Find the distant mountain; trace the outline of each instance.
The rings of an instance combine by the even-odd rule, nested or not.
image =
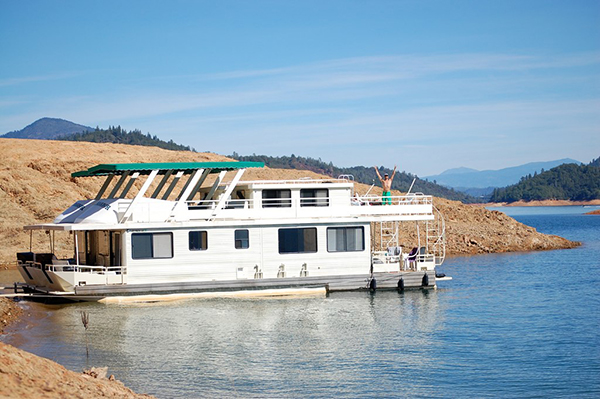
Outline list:
[[[13,131],[5,134],[0,137],[5,138],[35,139],[52,140],[63,136],[81,132],[94,130],[93,128],[68,121],[62,119],[45,117],[40,119],[18,131]]]
[[[453,175],[469,173],[479,172],[478,170],[470,168],[462,167],[458,167],[460,168],[455,168],[449,169],[441,173],[441,175]]]
[[[476,188],[478,187],[453,187],[454,190],[461,192],[473,197],[478,198],[482,201],[486,202],[496,188],[497,187]]]
[[[167,142],[159,139],[156,135],[152,136],[149,133],[145,135],[139,130],[126,131],[119,126],[111,126],[107,129],[94,128],[78,124],[58,118],[42,118],[19,131],[13,131],[1,136],[0,138],[10,138],[31,139],[52,140],[81,141],[101,143],[115,143],[146,146],[153,146],[165,149],[179,151],[191,151],[196,152],[193,148],[175,143],[171,140]]]
[[[532,175],[555,167],[564,164],[571,164],[581,165],[581,162],[571,159],[563,159],[559,160],[544,162],[535,162],[513,167],[496,170],[490,170],[478,171],[473,169],[463,168],[450,169],[438,175],[423,177],[428,180],[444,186],[451,187],[464,192],[466,190],[474,188],[505,187],[519,182],[523,176]]]
[[[563,164],[540,174],[528,175],[522,178],[520,182],[512,186],[495,189],[491,197],[491,202],[513,202],[521,200],[527,201],[538,200],[563,200],[584,201],[600,199],[600,167],[596,166],[600,161],[600,157],[587,165]]]

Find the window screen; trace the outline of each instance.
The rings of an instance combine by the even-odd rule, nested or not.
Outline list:
[[[336,228],[327,228],[327,247],[329,252],[337,252],[360,251],[364,250],[364,227],[336,227]]]

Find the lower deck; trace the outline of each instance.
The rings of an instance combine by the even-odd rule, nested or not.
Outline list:
[[[253,292],[260,296],[262,292],[269,292],[268,296],[285,295],[291,290],[314,289],[321,289],[325,293],[340,291],[371,290],[388,290],[423,289],[436,288],[436,275],[434,271],[407,271],[390,273],[381,272],[352,275],[279,278],[243,280],[226,280],[220,281],[125,285],[92,285],[76,286],[72,292],[58,292],[46,290],[42,287],[27,284],[15,285],[15,293],[22,292],[38,298],[52,298],[73,301],[100,301],[106,298],[124,297],[164,296],[179,294],[183,298],[192,294],[211,293],[215,295],[238,292]],[[153,297],[152,301],[157,301],[161,299]]]

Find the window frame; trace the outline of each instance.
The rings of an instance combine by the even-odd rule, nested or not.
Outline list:
[[[305,188],[300,190],[300,207],[329,207],[329,189],[325,188]],[[323,197],[318,196],[317,192],[325,192],[325,196]],[[310,194],[307,196],[305,195]]]
[[[236,229],[234,232],[234,245],[235,249],[249,249],[249,229]],[[238,233],[244,233],[244,231],[246,235],[244,239],[244,237],[238,237]],[[240,246],[238,246],[238,243],[240,243]],[[245,242],[246,246],[243,246]]]
[[[326,231],[327,241],[327,250],[329,253],[346,252],[361,252],[365,251],[365,237],[364,226],[342,226],[338,227],[327,227],[327,233]],[[348,249],[348,236],[349,238],[348,231],[350,230],[357,230],[361,231],[361,239],[359,243],[358,241],[354,244],[360,244],[360,249]],[[335,250],[330,249],[330,231],[335,231],[336,235]],[[338,249],[338,241],[337,236],[341,230],[343,236],[342,240],[344,249]]]
[[[146,232],[142,233],[131,233],[131,258],[135,260],[146,259],[172,259],[174,256],[173,232]],[[137,237],[150,237],[149,244],[149,248],[150,256],[136,256],[136,251],[135,249],[136,243],[134,243]],[[156,255],[158,251],[163,252],[164,248],[156,248],[155,245],[156,243],[154,237],[156,236],[169,236],[169,256],[158,256]]]
[[[263,189],[261,194],[262,202],[262,208],[288,208],[292,207],[292,196],[291,189]],[[283,197],[280,195],[284,193],[288,195],[288,196]],[[270,194],[279,194],[275,196],[270,196]]]
[[[206,230],[192,230],[188,232],[188,247],[189,251],[194,251],[192,252],[200,251],[204,251],[208,250],[208,231]],[[199,247],[200,248],[193,248],[192,245],[193,241],[192,240],[192,234],[194,234],[195,233],[199,233],[198,241]],[[202,238],[204,235],[204,241]],[[205,244],[204,246],[202,245]]]
[[[316,227],[304,227],[300,228],[278,228],[278,250],[279,254],[283,254],[318,253],[318,232]],[[311,240],[309,250],[306,249],[306,241],[307,239]],[[286,247],[290,247],[292,242],[294,243],[294,247],[289,250]]]

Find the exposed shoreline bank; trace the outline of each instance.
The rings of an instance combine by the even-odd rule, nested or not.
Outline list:
[[[84,399],[104,398],[150,399],[155,397],[144,394],[138,394],[134,392],[112,376],[106,376],[107,368],[97,369],[93,368],[82,373],[72,371],[53,361],[33,354],[4,343],[0,341],[0,397],[5,398],[55,398],[76,397]],[[18,322],[23,312],[20,306],[11,299],[0,297],[0,334],[4,334],[6,327],[13,323]]]

